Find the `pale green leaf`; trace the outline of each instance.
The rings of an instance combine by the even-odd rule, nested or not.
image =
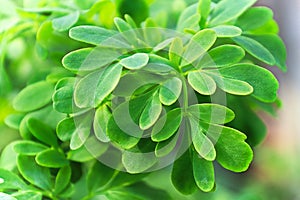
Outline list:
[[[69,29],[75,24],[76,24],[79,18],[80,14],[80,12],[78,11],[71,13],[65,16],[60,17],[58,18],[54,18],[52,21],[52,25],[54,29],[54,30],[61,31],[65,31]]]
[[[211,48],[215,42],[217,38],[216,32],[210,29],[206,29],[200,31],[194,35],[186,46],[183,55],[182,54],[181,66],[184,66],[193,62],[201,56]]]
[[[216,84],[214,80],[209,76],[206,74],[202,72],[197,71],[195,72],[190,72],[188,75],[188,81],[189,83],[192,87],[195,90],[199,93],[205,95],[211,95],[215,93],[216,89]]]
[[[220,25],[210,28],[215,31],[217,35],[218,38],[229,38],[239,36],[242,34],[242,30],[239,27],[230,25]]]
[[[116,65],[111,65],[105,68],[91,73],[86,76],[79,81],[75,88],[74,93],[74,100],[76,105],[81,108],[95,107],[101,103],[102,103],[105,98],[112,92],[117,85],[120,79],[122,70],[122,66],[119,64],[114,64]]]
[[[181,56],[184,50],[183,47],[183,43],[181,38],[177,37],[178,38],[175,38],[171,44],[169,51],[169,60],[176,65],[179,65],[181,60]]]
[[[106,133],[106,128],[109,120],[112,115],[107,106],[106,105],[104,105],[100,107],[96,110],[93,126],[95,134],[96,138],[103,142],[109,142],[109,139]]]
[[[144,67],[148,64],[149,58],[147,54],[143,53],[137,53],[133,55],[125,58],[120,61],[120,64],[126,68],[132,70],[136,70],[140,69]]]
[[[18,176],[12,172],[4,169],[0,168],[0,189],[16,189],[18,190],[25,189],[27,188],[27,184]]]
[[[182,87],[182,83],[180,79],[175,77],[173,77],[162,84],[161,87],[159,91],[159,98],[162,104],[169,106],[175,103],[179,97],[181,93]]]
[[[215,6],[212,13],[211,18],[209,22],[209,26],[214,26],[226,23],[237,18],[242,14],[257,1],[255,0],[238,0],[240,1],[232,0],[222,0]]]

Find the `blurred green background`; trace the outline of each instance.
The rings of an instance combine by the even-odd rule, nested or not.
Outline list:
[[[283,106],[279,111],[276,119],[266,114],[261,115],[268,127],[268,135],[264,142],[254,149],[255,153],[254,161],[250,168],[246,173],[239,174],[231,173],[218,166],[216,171],[217,183],[217,187],[214,193],[205,194],[200,192],[188,197],[181,196],[171,185],[170,179],[165,170],[154,174],[147,178],[148,182],[153,186],[168,189],[175,199],[194,199],[225,200],[229,199],[242,200],[281,200],[285,199],[289,200],[300,199],[300,193],[299,189],[300,183],[300,161],[297,156],[300,151],[300,128],[299,124],[300,110],[300,67],[298,66],[300,62],[300,0],[290,0],[286,1],[270,0],[259,1],[258,5],[264,5],[270,7],[274,10],[274,15],[279,24],[281,30],[280,33],[287,46],[288,54],[288,72],[284,74],[274,68],[274,72],[281,82],[280,95]],[[8,128],[4,123],[5,116],[13,112],[11,101],[20,88],[24,87],[27,83],[37,79],[44,79],[49,71],[54,69],[48,66],[59,65],[51,61],[51,57],[47,60],[40,60],[36,52],[38,47],[31,44],[35,44],[34,29],[25,33],[22,38],[7,38],[12,41],[7,44],[4,40],[6,26],[13,26],[16,20],[17,15],[8,0],[0,0],[0,19],[8,18],[6,20],[0,20],[0,32],[4,32],[0,38],[0,71],[6,69],[7,74],[0,77],[0,82],[7,83],[7,88],[0,88],[0,132],[0,152],[10,142],[17,139],[19,136],[18,132]],[[195,0],[157,0],[155,5],[150,10],[150,15],[153,15],[160,19],[160,25],[165,26],[172,27],[176,21],[168,20],[164,20],[167,14],[163,8],[170,4],[168,15],[175,18],[179,15],[181,8],[186,6]],[[17,33],[24,31],[28,28],[24,23],[24,30],[18,30],[10,29],[10,31]],[[11,83],[7,79],[7,75],[13,78]],[[42,22],[43,18],[39,19],[35,19],[35,22]],[[4,67],[8,65],[13,67],[7,69]],[[143,16],[139,15],[141,18],[138,20],[143,21]],[[35,1],[26,1],[28,4]],[[156,0],[147,0],[150,3]],[[31,27],[35,25],[39,24],[30,24]],[[162,179],[167,181],[157,181]],[[19,3],[23,1],[16,1],[15,2]]]

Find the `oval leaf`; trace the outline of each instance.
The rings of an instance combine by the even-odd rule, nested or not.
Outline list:
[[[172,110],[165,115],[160,118],[156,123],[153,128],[151,134],[151,139],[156,142],[160,142],[168,139],[177,131],[181,123],[182,119],[182,113],[181,109],[176,109]]]
[[[53,19],[52,21],[52,25],[55,30],[60,31],[65,31],[72,27],[78,20],[81,12],[77,11],[69,14],[68,15]]]
[[[126,68],[131,70],[135,70],[140,69],[146,66],[149,60],[149,58],[147,54],[143,53],[137,53],[133,55],[128,57],[121,60],[120,63],[122,65]]]
[[[215,31],[217,35],[218,38],[229,38],[239,36],[242,34],[242,30],[239,27],[230,25],[220,25],[218,26],[210,28]]]
[[[180,79],[175,77],[173,77],[162,84],[162,85],[159,92],[159,98],[162,104],[167,105],[167,106],[171,105],[175,103],[179,97],[181,93],[182,87],[182,83]]]
[[[13,147],[15,151],[19,154],[31,156],[33,156],[47,149],[48,147],[39,143],[31,141],[19,141],[15,143],[14,147]]]
[[[101,103],[114,89],[117,85],[120,79],[122,70],[122,65],[116,64],[95,72],[89,74],[79,81],[75,88],[74,95],[74,100],[77,106],[81,108],[95,107]]]
[[[56,150],[52,149],[48,149],[44,151],[37,154],[36,159],[35,157],[37,163],[41,166],[45,167],[54,168],[58,168],[63,167],[69,164],[69,161],[65,158],[64,154],[61,153]]]
[[[211,95],[215,93],[216,89],[216,84],[214,80],[209,76],[204,73],[196,71],[197,72],[190,72],[188,75],[188,81],[189,83],[192,87],[195,90],[199,93],[205,95]]]
[[[38,82],[30,85],[26,87],[20,92],[18,94],[15,98],[13,102],[13,108],[17,110],[22,112],[26,112],[35,110],[44,106],[51,102],[52,94],[53,94],[54,86],[50,83],[43,81],[42,82]]]

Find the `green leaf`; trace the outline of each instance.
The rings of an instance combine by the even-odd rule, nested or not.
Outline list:
[[[29,191],[20,191],[16,193],[13,194],[13,198],[14,197],[18,200],[29,200],[27,199],[34,200],[42,200],[42,193],[36,191],[32,191],[28,190]]]
[[[136,70],[140,69],[144,67],[148,64],[149,58],[147,54],[143,53],[137,53],[133,55],[125,58],[120,61],[120,64],[126,68],[132,70]]]
[[[239,17],[235,23],[238,26],[244,31],[253,30],[261,27],[270,21],[273,17],[273,13],[271,9],[266,7],[253,7],[248,10],[242,15]]]
[[[3,169],[0,168],[0,189],[12,189],[23,190],[27,188],[28,187],[26,183],[18,176],[12,172],[7,170]]]
[[[201,56],[208,50],[212,47],[215,42],[217,38],[215,31],[209,29],[205,29],[200,31],[194,35],[186,46],[185,48],[185,52],[183,54],[181,62],[181,66],[184,66],[193,62]]]
[[[135,174],[130,174],[126,172],[120,171],[119,171],[112,181],[111,181],[107,187],[108,188],[115,188],[119,187],[119,188],[127,186],[137,182],[144,178],[146,175],[147,177],[147,173]]]
[[[161,103],[168,106],[174,104],[180,96],[182,88],[182,83],[180,79],[176,77],[173,77],[162,84],[160,89],[159,92],[159,98]]]
[[[172,42],[169,49],[169,59],[173,64],[177,66],[178,65],[179,65],[181,60],[181,56],[184,50],[183,45],[182,39],[178,37],[176,37]]]
[[[65,113],[70,114],[68,113],[72,113],[77,110],[76,109],[75,105],[73,105],[73,96],[75,80],[74,78],[62,78],[57,84],[55,88],[55,91],[52,98],[53,102],[53,106],[55,110],[59,111],[57,112]]]
[[[233,111],[226,107],[218,104],[202,103],[204,104],[199,104],[193,105],[188,108],[188,112],[197,120],[200,120],[209,123],[218,124],[222,124],[227,123],[231,121],[235,118],[235,115]]]
[[[49,190],[52,188],[52,184],[50,170],[47,168],[39,166],[35,161],[34,157],[31,157],[20,155],[19,154],[17,162],[19,171],[24,178],[29,182],[34,185],[38,186],[40,188],[45,190]]]
[[[168,139],[158,143],[157,144],[155,148],[155,153],[156,157],[163,157],[169,154],[174,150],[175,150],[176,145],[178,141],[178,138],[179,134],[174,135],[173,133],[173,136],[172,136]]]
[[[88,173],[87,178],[87,187],[90,193],[94,193],[104,187],[113,177],[116,171],[113,169],[107,166],[99,161],[96,161]]]
[[[56,130],[58,138],[62,141],[64,142],[70,140],[75,129],[76,129],[74,119],[72,118],[66,118],[64,119],[58,123]]]
[[[261,61],[269,65],[274,65],[276,62],[275,58],[273,56],[267,48],[262,45],[262,44],[251,38],[243,36],[239,36],[231,39],[237,44],[244,48],[249,54]]]
[[[207,135],[212,141],[216,142],[215,146],[217,153],[217,160],[220,164],[222,166],[226,169],[230,170],[234,172],[242,172],[247,170],[253,158],[253,154],[252,150],[249,145],[245,141],[246,135],[235,129],[218,125],[206,124],[201,123],[201,126],[207,131]]]
[[[197,4],[193,4],[184,10],[181,14],[178,20],[177,26],[176,30],[180,31],[184,31],[185,28],[192,29],[196,31],[199,30],[199,26],[198,24],[200,20],[201,17],[199,13],[197,13]]]
[[[112,115],[107,106],[105,104],[97,109],[95,114],[93,126],[95,135],[97,138],[98,139],[103,142],[108,142],[110,141],[107,135],[106,130],[106,129],[108,122]]]
[[[67,155],[68,160],[71,160],[77,162],[81,162],[83,163],[94,159],[97,158],[103,154],[107,150],[109,146],[108,144],[99,142],[95,137],[91,137],[87,139],[84,146],[82,146],[79,148],[78,149],[69,151]]]
[[[65,31],[69,29],[75,24],[76,24],[79,18],[80,14],[80,12],[78,11],[71,13],[65,16],[59,17],[60,18],[55,18],[52,20],[52,24],[53,28],[54,29],[61,32],[61,31]]]
[[[117,107],[113,112],[113,116],[109,119],[107,126],[106,132],[111,141],[118,145],[119,146],[123,149],[129,149],[136,145],[139,141],[143,133],[143,132],[136,123],[135,123],[130,115],[129,110],[129,102],[125,102]]]
[[[247,82],[234,79],[221,77],[214,77],[214,79],[216,82],[219,88],[228,93],[236,95],[248,95],[252,94],[254,90],[252,86],[248,83]]]
[[[218,38],[229,38],[239,36],[242,34],[242,30],[239,27],[230,25],[220,25],[210,28],[215,31],[217,35]]]
[[[210,139],[205,136],[201,129],[199,122],[199,120],[191,118],[189,119],[190,123],[191,133],[193,145],[198,154],[203,158],[208,161],[212,161],[215,160],[216,156],[216,151],[214,147],[214,145],[210,140]]]
[[[213,163],[204,159],[200,157],[195,153],[194,152],[193,159],[193,168],[194,178],[197,185],[201,190],[205,192],[209,192],[213,190],[215,183],[214,168]]]
[[[57,194],[58,194],[64,191],[70,183],[72,171],[71,172],[71,168],[68,164],[67,166],[65,166],[60,169],[59,170],[56,177],[55,182],[54,192]]]
[[[150,18],[147,18],[144,23],[144,35],[145,41],[149,46],[154,47],[159,44],[162,40],[162,32],[160,28],[159,28],[154,20]]]
[[[8,115],[5,119],[5,121],[4,121],[7,126],[14,129],[18,130],[20,126],[22,119],[23,121],[24,115],[25,114],[12,114]]]
[[[254,90],[252,94],[252,96],[263,102],[273,102],[276,100],[277,96],[277,92],[279,85],[278,81],[277,80],[271,72],[261,67],[255,65],[249,64],[237,64],[229,67],[225,67],[218,70],[218,73],[227,78],[235,79],[247,82],[248,83],[252,86]]]
[[[151,135],[151,139],[156,142],[160,142],[168,139],[177,131],[181,123],[182,119],[182,112],[180,108],[172,110],[171,111],[161,117],[155,124],[152,130]]]
[[[20,92],[18,94],[15,98],[13,102],[13,108],[17,110],[22,112],[26,112],[35,110],[44,106],[51,102],[52,94],[53,94],[54,86],[50,83],[43,81],[42,81],[30,85],[26,87]]]
[[[0,192],[0,199],[3,200],[19,200],[10,195]]]
[[[115,49],[107,47],[98,47],[94,48],[85,48],[73,51],[64,56],[63,60],[62,61],[64,67],[69,70],[73,72],[90,71],[101,68],[109,64],[110,64],[117,59],[118,59],[118,57],[122,55],[117,49]]]
[[[27,126],[30,131],[34,137],[35,137],[42,142],[49,145],[56,147],[58,146],[56,135],[55,136],[54,130],[46,124],[34,118],[29,118],[27,122]]]
[[[31,156],[33,156],[47,149],[48,147],[39,143],[31,141],[27,141],[26,140],[22,141],[17,141],[13,147],[15,151],[19,154]]]
[[[242,14],[257,1],[255,0],[238,0],[240,1],[232,0],[222,0],[217,4],[213,10],[211,17],[211,19],[209,22],[209,26],[211,27],[222,24],[228,22],[237,18]]]
[[[127,150],[123,152],[122,157],[122,162],[124,166],[128,173],[135,174],[141,173],[146,171],[154,165],[157,161],[154,152],[144,152],[137,150],[131,151],[133,150]]]
[[[158,119],[162,111],[162,104],[160,103],[159,96],[156,92],[151,99],[146,105],[142,113],[141,114],[139,121],[139,125],[142,130],[145,130],[153,126]]]
[[[100,45],[103,41],[105,41],[114,36],[117,32],[107,29],[100,27],[88,25],[81,25],[83,26],[78,26],[71,29],[70,28],[69,36],[73,39],[90,44],[96,45]]]
[[[245,51],[240,47],[235,45],[221,45],[211,50],[201,58],[200,62],[197,64],[197,68],[201,68],[218,67],[222,67],[231,65],[237,63],[243,59],[245,55]]]
[[[93,118],[93,113],[91,112],[89,112],[82,115],[78,116],[77,116],[73,118],[73,122],[69,121],[67,122],[72,124],[66,125],[71,127],[70,128],[68,131],[66,136],[70,135],[71,134],[70,148],[73,150],[75,150],[81,147],[87,140],[90,134],[92,126]]]
[[[57,151],[58,150],[51,149],[47,149],[37,154],[36,159],[35,157],[37,164],[44,167],[55,168],[60,168],[65,166],[69,164],[69,161],[66,159],[64,154]]]
[[[191,194],[197,190],[197,187],[194,179],[192,162],[189,154],[189,150],[187,150],[184,154],[175,161],[173,167],[171,176],[173,184],[178,191],[185,195],[187,195]]]
[[[286,64],[287,56],[286,48],[284,43],[281,38],[277,35],[273,34],[267,34],[263,35],[252,35],[248,36],[255,40],[262,44],[264,47],[268,49],[275,59],[276,63],[274,64],[279,67],[282,71],[286,72],[287,68]]]
[[[200,26],[202,28],[206,27],[206,21],[210,13],[211,9],[211,0],[199,0],[198,7],[198,13],[201,15]]]
[[[138,38],[136,32],[134,31],[137,31],[131,28],[134,28],[130,26],[127,22],[122,19],[118,17],[115,17],[114,20],[114,22],[116,26],[120,33],[122,33],[121,36],[125,38],[129,43],[130,44],[135,45],[137,44],[137,40],[136,39]]]
[[[79,81],[75,88],[74,93],[74,100],[77,106],[81,108],[91,107],[95,107],[101,103],[102,103],[105,98],[112,92],[119,82],[121,76],[122,68],[121,64],[115,64],[100,70],[91,73],[86,76]]]
[[[198,92],[199,93],[205,95],[211,95],[215,93],[216,89],[216,84],[214,80],[209,76],[206,74],[199,71],[194,71],[196,72],[190,72],[188,75],[188,81],[192,88]]]

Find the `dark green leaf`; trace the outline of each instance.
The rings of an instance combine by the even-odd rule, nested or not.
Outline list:
[[[174,109],[163,116],[157,121],[152,130],[151,137],[152,140],[156,142],[160,142],[168,139],[176,132],[180,125],[182,120],[182,113],[181,109]]]
[[[39,143],[31,141],[29,141],[23,140],[25,141],[20,141],[16,142],[14,146],[14,150],[19,154],[31,156],[33,156],[47,149],[48,147]]]
[[[112,92],[119,82],[121,75],[122,67],[119,63],[115,65],[111,65],[101,70],[96,71],[86,76],[80,80],[75,88],[74,95],[74,100],[77,106],[81,108],[90,107],[94,107],[98,105]]]
[[[25,88],[20,92],[18,94],[15,98],[13,102],[13,106],[16,110],[24,112],[32,111],[42,107],[46,105],[51,102],[51,98],[53,93],[54,86],[50,83],[43,81],[42,82],[38,82],[30,85]]]
[[[83,42],[95,45],[99,45],[104,41],[112,37],[117,33],[114,31],[100,27],[87,25],[81,25],[83,26],[78,26],[71,29],[69,33],[70,37],[73,39]]]
[[[239,37],[232,38],[234,42],[241,46],[242,47],[251,55],[261,61],[269,65],[274,65],[276,62],[275,58],[273,56],[269,50],[260,43],[253,39],[248,37],[242,36],[237,36]]]
[[[46,124],[34,118],[29,118],[27,122],[27,126],[30,131],[34,137],[35,137],[42,142],[49,145],[56,147],[58,146],[56,135],[55,136],[54,130]]]
[[[75,80],[74,78],[62,78],[57,84],[55,88],[55,91],[52,98],[53,102],[53,106],[55,110],[62,113],[66,113],[68,114],[74,112],[76,109],[75,105],[73,105],[73,96]]]
[[[48,149],[46,150],[41,152],[37,154],[36,158],[35,158],[37,163],[41,166],[45,167],[54,168],[58,168],[63,167],[69,164],[69,161],[66,159],[64,154],[53,149]]]
[[[191,194],[197,190],[197,187],[194,179],[192,162],[189,154],[189,150],[187,150],[184,154],[175,161],[173,166],[172,175],[171,173],[172,182],[176,189],[183,194],[187,195]]]
[[[35,161],[34,157],[30,157],[21,155],[19,155],[17,160],[18,166],[19,171],[24,178],[29,182],[32,184],[37,186],[45,190],[49,190],[52,188],[52,184],[50,170],[47,168],[42,167],[38,165]]]

